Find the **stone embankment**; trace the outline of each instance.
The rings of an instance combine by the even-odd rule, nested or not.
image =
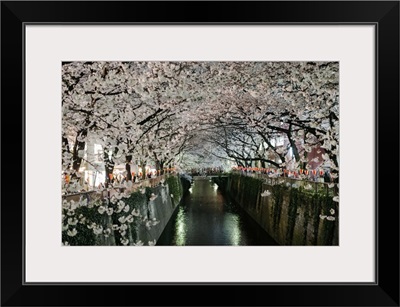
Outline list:
[[[184,176],[174,175],[167,175],[155,182],[149,180],[129,189],[123,188],[115,188],[97,192],[93,191],[84,193],[63,196],[63,244],[77,245],[151,245],[157,241],[184,194],[189,188],[191,183]]]
[[[339,209],[338,202],[334,201],[336,187],[329,187],[327,183],[303,181],[287,178],[276,178],[270,179],[258,178],[236,174],[231,174],[227,177],[215,178],[214,180],[225,192],[231,199],[237,203],[264,229],[281,245],[338,245],[338,217]]]

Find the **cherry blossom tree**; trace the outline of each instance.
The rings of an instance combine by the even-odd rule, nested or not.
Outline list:
[[[163,169],[164,165],[182,160],[182,156],[193,157],[199,152],[195,142],[210,143],[214,145],[206,149],[217,159],[230,159],[242,166],[255,161],[281,168],[289,167],[288,162],[294,167],[307,167],[309,153],[317,146],[321,152],[321,162],[316,157],[314,162],[330,167],[333,175],[337,177],[339,166],[339,66],[337,62],[65,62],[62,66],[62,84],[63,128],[62,133],[63,171],[77,175],[84,156],[85,148],[90,141],[102,145],[106,179],[113,170],[115,164],[126,163],[127,179],[131,179],[129,166],[132,160],[139,161],[142,166],[152,160],[158,169]],[[293,161],[287,161],[289,149],[293,156]],[[277,145],[277,138],[284,139],[284,145]]]

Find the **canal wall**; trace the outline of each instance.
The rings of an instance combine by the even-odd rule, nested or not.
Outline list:
[[[101,194],[97,197],[93,194],[83,194],[78,200],[65,198],[63,202],[63,221],[62,240],[64,245],[152,245],[156,243],[185,192],[189,189],[191,183],[184,177],[177,175],[168,175],[156,186],[145,186],[132,192],[114,192],[109,198]]]
[[[272,178],[268,180],[235,174],[231,174],[227,177],[215,178],[214,180],[229,197],[237,203],[265,230],[281,245],[338,245],[338,202],[332,201],[336,191],[324,183],[302,181],[286,178]]]

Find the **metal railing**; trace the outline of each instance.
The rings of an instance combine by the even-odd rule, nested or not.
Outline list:
[[[166,179],[170,176],[177,176],[177,174],[164,174],[154,178],[150,178],[142,180],[138,182],[132,183],[131,187],[126,186],[123,184],[115,184],[106,188],[79,192],[62,195],[62,199],[69,201],[71,200],[78,201],[83,198],[87,198],[89,200],[102,199],[107,197],[111,197],[112,195],[117,194],[124,192],[128,194],[138,191],[140,189],[148,187],[155,187],[160,185],[161,181]]]
[[[295,188],[317,192],[330,193],[328,194],[336,195],[338,191],[338,185],[334,183],[325,182],[308,180],[299,178],[281,177],[272,177],[267,174],[257,173],[238,171],[232,171],[232,173],[240,175],[259,179],[263,181],[263,185],[273,186],[276,185],[281,185],[285,186],[289,188]],[[319,179],[324,179],[320,177]]]

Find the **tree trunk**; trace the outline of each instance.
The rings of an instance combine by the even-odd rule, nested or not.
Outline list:
[[[79,171],[81,165],[82,159],[79,155],[79,151],[80,151],[85,149],[85,142],[78,141],[78,138],[86,137],[87,133],[87,129],[83,129],[85,130],[80,130],[77,134],[75,141],[75,143],[73,149],[73,171],[72,178],[78,178],[77,174]]]
[[[126,178],[129,182],[130,181],[132,180],[132,176],[130,164],[132,161],[132,155],[128,155],[127,157],[126,155],[126,161],[125,168],[127,173]]]
[[[144,162],[143,161],[140,165],[140,166],[142,170],[142,174],[141,179],[146,179],[146,168],[145,170],[146,163]],[[139,175],[138,176],[139,178]]]
[[[68,153],[70,152],[69,143],[67,138],[63,136],[62,139],[62,152],[64,153]],[[64,156],[63,155],[62,160],[63,168],[66,163],[64,161]],[[70,164],[69,162],[68,165],[64,168],[69,169],[71,165]]]
[[[162,174],[163,176],[164,172],[164,161],[160,161],[160,174]]]
[[[112,182],[110,178],[110,175],[113,174],[113,170],[115,163],[112,158],[112,157],[110,158],[108,154],[108,150],[106,149],[104,149],[104,153],[103,157],[104,157],[105,177],[106,175],[105,182],[105,186],[108,187],[109,187],[110,183]]]
[[[158,160],[155,160],[155,163],[156,171],[160,170],[160,174],[161,172],[161,164],[162,162]],[[158,175],[158,172],[157,173]]]
[[[297,146],[296,146],[295,142],[292,138],[292,125],[290,124],[289,128],[289,132],[287,133],[288,139],[290,143],[292,150],[293,154],[295,157],[296,162],[298,162],[300,161],[300,157]]]

